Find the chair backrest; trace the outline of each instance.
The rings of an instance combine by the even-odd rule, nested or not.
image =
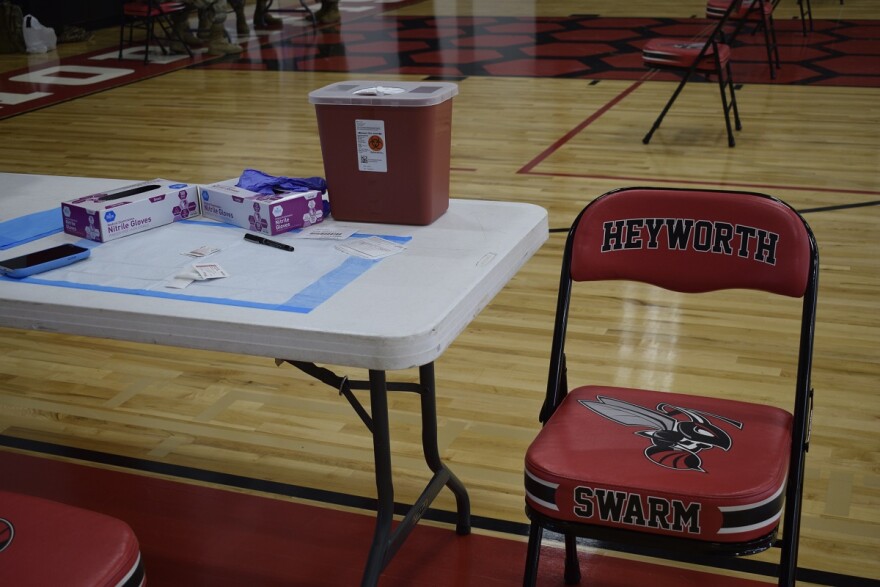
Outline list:
[[[643,282],[676,291],[693,293],[735,288],[752,289],[800,298],[805,294],[811,271],[810,262],[814,247],[811,231],[797,212],[779,200],[761,194],[734,192],[633,188],[608,193],[586,207],[573,226],[571,235],[570,274],[574,281],[622,279]]]
[[[795,210],[780,200],[763,194],[730,191],[648,188],[627,188],[609,192],[587,205],[572,224],[564,253],[546,401],[540,419],[545,421],[567,392],[564,375],[564,344],[573,281],[625,280],[643,282],[678,292],[697,293],[728,289],[750,289],[803,299],[803,307],[797,403],[803,404],[808,390],[818,282],[818,249],[809,226]]]

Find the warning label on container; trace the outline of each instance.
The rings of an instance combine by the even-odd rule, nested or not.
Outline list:
[[[383,120],[366,120],[356,119],[356,135],[359,170],[369,172],[387,172],[387,162],[385,128]]]

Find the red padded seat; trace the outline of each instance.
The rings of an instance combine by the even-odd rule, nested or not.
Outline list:
[[[788,412],[774,407],[720,399],[615,387],[587,386],[570,391],[525,455],[527,502],[531,507],[553,518],[716,542],[742,542],[766,536],[777,527],[783,507],[790,446],[792,418]]]
[[[699,41],[695,42],[680,39],[668,38],[656,38],[648,41],[643,48],[643,62],[647,67],[685,69],[692,67],[707,43]],[[714,54],[714,46],[710,45],[697,65],[696,71],[704,73],[715,73],[717,69]],[[718,43],[717,47],[722,69],[730,61],[730,49],[729,45]]]
[[[67,587],[138,587],[146,585],[138,542],[132,530],[125,522],[103,514],[32,496],[0,491],[0,585],[20,587],[62,586]]]

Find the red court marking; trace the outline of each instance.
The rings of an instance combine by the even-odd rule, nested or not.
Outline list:
[[[140,58],[118,60],[118,47],[111,47],[69,57],[39,63],[31,67],[0,73],[0,94],[6,94],[0,104],[0,120],[109,89],[125,85],[216,59],[219,57],[197,54],[192,58],[179,58],[167,63],[152,61],[146,66]]]
[[[758,189],[783,189],[793,191],[806,191],[822,193],[868,195],[873,196],[880,195],[880,191],[872,190],[843,189],[839,188],[826,188],[810,186],[793,186],[789,185],[730,182],[706,180],[665,179],[653,177],[623,176],[548,172],[533,172],[529,175],[536,175],[554,177],[571,177],[588,179],[619,180],[630,182],[642,182],[695,185],[704,185],[738,187]]]
[[[333,587],[359,584],[372,536],[375,517],[272,498],[43,458],[0,450],[0,489],[30,494],[102,512],[126,521],[138,536],[149,585],[211,585],[215,587],[239,587],[243,585]],[[526,552],[525,539],[508,539],[477,534],[457,536],[453,530],[419,524],[381,576],[380,585],[432,587],[504,587],[521,584]],[[766,587],[766,583],[582,552],[583,583],[608,587],[631,587],[636,584],[657,587]],[[554,547],[544,546],[539,587],[561,586],[563,553]],[[83,541],[88,542],[88,530],[83,528]]]
[[[644,80],[639,80],[627,88],[617,96],[606,104],[592,115],[562,137],[517,172],[523,174],[530,174],[534,168],[559,149],[588,126],[621,101],[642,84]],[[554,175],[552,174],[540,174],[543,175]]]
[[[636,89],[652,75],[648,74],[643,79],[636,82],[624,90],[592,115],[568,132],[520,169],[516,173],[552,177],[566,177],[590,179],[615,180],[645,184],[664,183],[694,185],[706,185],[761,189],[782,189],[794,191],[809,191],[814,192],[865,195],[880,195],[880,191],[836,188],[825,188],[813,186],[800,186],[707,180],[664,179],[655,177],[621,176],[559,172],[545,172],[535,171],[535,168],[550,156],[559,150],[572,139],[616,105]]]

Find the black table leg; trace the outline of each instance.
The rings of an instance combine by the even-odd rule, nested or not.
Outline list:
[[[362,581],[362,587],[371,587],[376,585],[380,574],[387,562],[386,556],[391,545],[391,528],[394,506],[394,495],[391,465],[389,424],[388,417],[386,379],[384,371],[369,370],[371,412],[377,492],[377,517],[373,540],[367,564]]]
[[[421,397],[423,450],[426,462],[434,475],[418,499],[409,509],[392,533],[392,524],[394,509],[394,494],[391,465],[389,424],[387,398],[388,388],[384,371],[370,371],[371,422],[372,426],[377,494],[377,518],[373,540],[362,582],[362,587],[373,587],[377,585],[380,574],[443,487],[448,487],[455,495],[458,515],[456,531],[459,535],[470,534],[470,506],[468,494],[463,484],[441,460],[438,447],[436,402],[433,363],[420,367],[420,385],[418,391]]]
[[[421,395],[422,427],[422,440],[424,453],[427,464],[435,474],[444,474],[447,478],[446,485],[455,495],[458,515],[456,531],[459,535],[466,535],[470,533],[470,506],[469,497],[463,484],[441,460],[438,447],[436,401],[434,367],[432,363],[420,367],[420,381],[425,390]]]
[[[377,517],[372,544],[362,581],[362,587],[375,587],[381,573],[442,489],[448,487],[456,498],[457,515],[456,532],[460,535],[470,534],[470,504],[467,492],[463,484],[442,461],[439,455],[434,367],[432,363],[419,367],[419,384],[404,382],[387,382],[385,370],[369,370],[369,382],[352,380],[340,376],[327,369],[306,362],[278,359],[277,363],[287,362],[308,374],[337,389],[347,399],[373,436],[375,473],[377,490]],[[404,392],[419,393],[421,403],[422,441],[425,460],[433,475],[419,497],[392,531],[392,525],[395,506],[391,459],[388,405],[387,396],[389,392]],[[352,391],[369,389],[371,409],[369,414]]]

